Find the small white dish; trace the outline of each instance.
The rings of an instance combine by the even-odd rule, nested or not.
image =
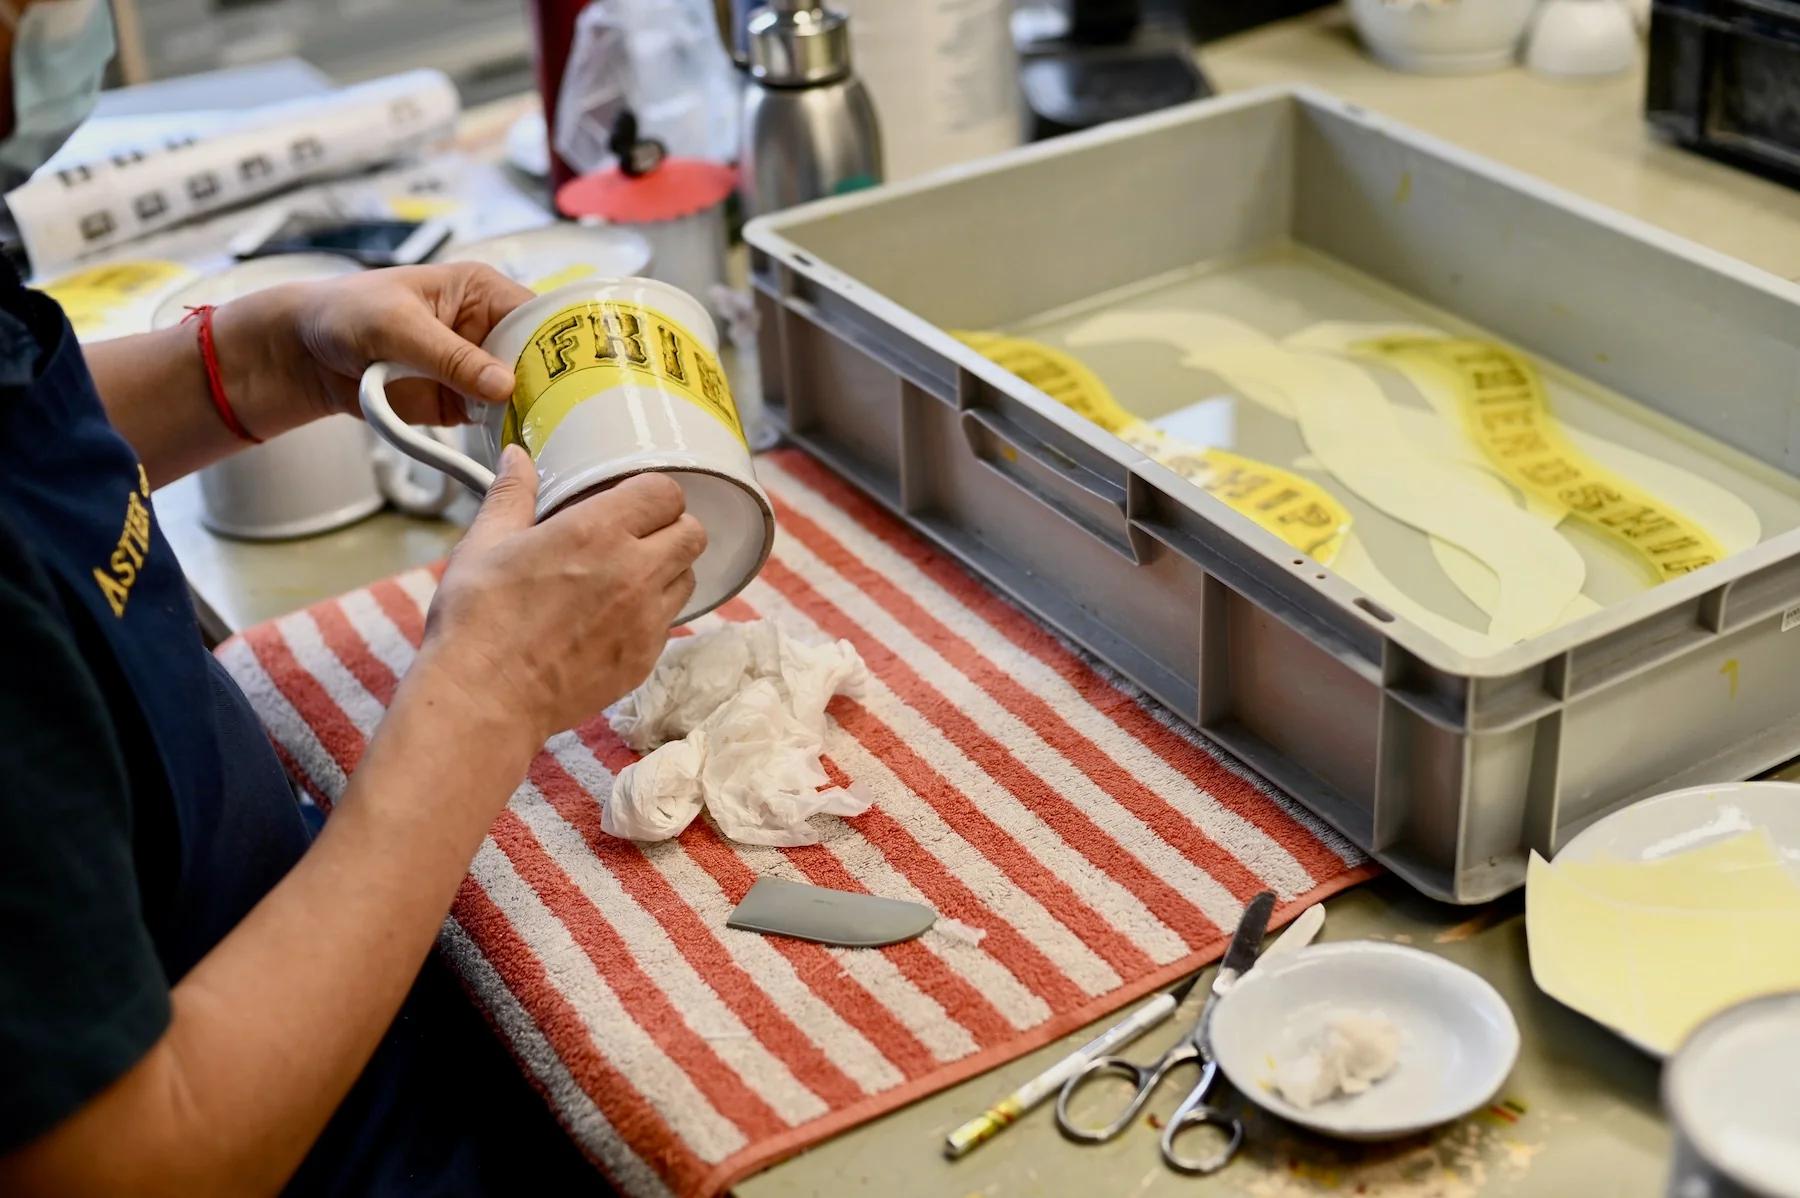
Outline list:
[[[432,260],[436,262],[476,262],[489,265],[515,281],[542,291],[586,278],[626,278],[644,275],[651,268],[652,248],[648,240],[638,232],[614,227],[560,223],[514,232],[466,244],[445,246]]]
[[[1615,75],[1630,70],[1638,58],[1638,27],[1630,8],[1621,0],[1545,0],[1535,15],[1525,42],[1524,63],[1534,73],[1554,78],[1575,79]]]
[[[1303,1127],[1344,1139],[1374,1141],[1414,1134],[1462,1117],[1489,1102],[1504,1083],[1519,1053],[1520,1033],[1508,1005],[1489,983],[1464,967],[1417,949],[1367,940],[1308,947],[1287,961],[1248,972],[1216,1006],[1211,1029],[1211,1047],[1224,1073],[1241,1093],[1266,1110]],[[1288,1103],[1274,1088],[1274,1062],[1302,1049],[1331,1015],[1345,1010],[1384,1015],[1401,1030],[1399,1061],[1393,1072],[1362,1094],[1332,1099],[1305,1110]]]
[[[1539,0],[1345,0],[1355,27],[1370,56],[1393,70],[1425,74],[1460,74],[1502,70],[1515,62],[1520,40]]]

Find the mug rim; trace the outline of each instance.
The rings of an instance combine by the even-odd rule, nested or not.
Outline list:
[[[511,367],[530,335],[526,332],[518,347],[501,353],[499,347],[518,336],[520,328],[528,325],[532,330],[548,311],[576,300],[600,302],[617,297],[594,294],[600,289],[627,287],[650,289],[674,301],[673,307],[690,309],[680,314],[686,328],[710,342],[707,348],[716,355],[720,347],[717,327],[703,303],[680,288],[661,280],[640,276],[621,277],[587,277],[538,295],[520,305],[501,319],[483,340],[482,348]]]

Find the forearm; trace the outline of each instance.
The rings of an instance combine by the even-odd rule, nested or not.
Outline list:
[[[229,429],[214,406],[195,324],[190,322],[154,332],[96,343],[85,348],[86,359],[112,424],[134,448],[156,487],[242,450],[248,444]],[[318,413],[303,397],[276,382],[293,377],[292,366],[280,360],[284,351],[270,331],[282,327],[277,307],[288,300],[276,290],[238,299],[215,310],[212,341],[232,408],[247,431],[265,440],[304,423]]]
[[[447,674],[424,658],[409,676],[324,832],[286,878],[174,988],[172,1026],[145,1059],[51,1136],[57,1151],[34,1162],[48,1192],[223,1194],[274,1193],[291,1175],[355,1080],[395,1015],[428,952],[496,808],[517,784],[535,747],[519,731],[483,723]]]

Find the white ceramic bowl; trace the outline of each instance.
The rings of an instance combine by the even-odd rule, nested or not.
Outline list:
[[[1504,69],[1514,61],[1521,38],[1538,0],[1346,0],[1360,38],[1371,55],[1385,65],[1400,71],[1430,74],[1474,73]]]
[[[347,256],[325,253],[279,254],[237,262],[222,270],[195,278],[163,299],[153,315],[152,328],[160,330],[179,323],[186,317],[189,306],[218,305],[260,290],[291,282],[307,282],[358,273],[364,269],[361,263]]]
[[[448,245],[434,256],[434,262],[477,262],[491,266],[514,280],[538,290],[548,290],[591,277],[595,279],[641,276],[649,272],[653,250],[648,240],[635,231],[607,226],[558,223],[459,245]]]
[[[1425,951],[1386,943],[1356,941],[1312,946],[1281,963],[1249,971],[1217,1005],[1211,1029],[1213,1053],[1237,1090],[1265,1109],[1299,1125],[1348,1140],[1383,1140],[1416,1133],[1461,1117],[1491,1101],[1516,1062],[1520,1044],[1519,1030],[1506,1003],[1488,982],[1467,969]],[[1360,1095],[1336,1098],[1304,1110],[1288,1102],[1273,1088],[1274,1062],[1299,1051],[1333,1013],[1345,1010],[1386,1015],[1401,1031],[1399,1062],[1393,1073]]]
[[[1561,78],[1580,78],[1616,75],[1632,69],[1638,52],[1638,26],[1624,0],[1546,0],[1534,18],[1525,43],[1524,60],[1527,67],[1538,74]]]

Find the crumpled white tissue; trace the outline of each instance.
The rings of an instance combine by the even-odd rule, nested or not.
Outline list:
[[[628,746],[647,755],[618,774],[602,812],[602,828],[611,835],[639,841],[663,840],[679,834],[705,808],[727,837],[749,844],[788,846],[818,843],[818,833],[808,822],[815,815],[857,816],[871,801],[849,789],[833,787],[821,763],[828,701],[838,693],[857,694],[867,681],[866,667],[850,642],[809,643],[767,620],[735,624],[670,642],[649,678],[615,707],[610,722]]]

